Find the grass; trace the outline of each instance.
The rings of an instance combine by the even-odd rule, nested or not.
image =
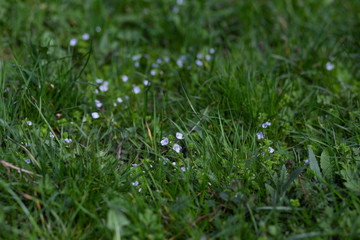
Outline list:
[[[333,1],[329,0],[307,1],[234,1],[230,0],[186,1],[164,0],[148,1],[75,0],[42,2],[37,1],[0,1],[0,136],[0,209],[1,239],[356,239],[360,234],[360,126],[359,80],[360,38],[360,3],[356,1]],[[176,139],[176,132],[183,133],[183,139]],[[177,153],[173,148],[176,143],[182,148]],[[69,42],[75,38],[78,42],[72,47]],[[82,39],[84,32],[91,36],[86,40]],[[169,143],[161,145],[166,137]],[[264,138],[257,138],[261,131]],[[266,122],[272,124],[264,128]]]

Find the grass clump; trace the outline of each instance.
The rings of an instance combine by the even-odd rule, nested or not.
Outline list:
[[[0,2],[0,145],[0,219],[2,239],[290,239],[356,239],[360,232],[359,120],[359,42],[360,4],[355,1],[287,1],[282,3],[266,1],[167,1],[83,1],[34,1]]]

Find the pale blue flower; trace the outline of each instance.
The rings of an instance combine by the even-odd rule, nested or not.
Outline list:
[[[203,62],[197,59],[196,61],[196,65],[200,67],[203,66]]]
[[[72,141],[72,139],[66,138],[63,140],[67,143],[71,143]]]
[[[269,147],[269,152],[272,153],[275,151],[272,147]]]
[[[172,162],[172,165],[175,166],[176,166],[176,162]]]
[[[122,103],[124,101],[119,97],[115,100],[119,103]]]
[[[95,104],[98,108],[102,107],[103,104],[98,100],[96,98],[95,103]]]
[[[132,167],[137,167],[139,165],[135,164],[132,164]]]
[[[93,119],[97,119],[101,116],[96,112],[93,112],[92,114],[91,112],[91,116]]]
[[[182,133],[178,132],[176,134],[176,138],[180,140],[183,139],[184,139],[184,137]]]
[[[214,48],[210,48],[209,52],[210,54],[214,54],[215,53],[215,49]]]
[[[333,70],[335,66],[333,66],[335,65],[330,62],[327,62],[326,65],[326,69],[329,71]]]
[[[169,141],[168,138],[164,138],[161,142],[162,147],[163,146],[168,145]]]
[[[173,149],[175,152],[179,153],[181,151],[182,147],[177,144],[174,144]]]
[[[28,164],[30,164],[31,160],[29,159],[27,159],[24,161]]]
[[[122,77],[122,81],[125,82],[129,81],[128,80],[128,76],[127,75],[123,75]]]
[[[268,128],[266,127],[271,126],[271,123],[269,122],[265,122],[267,123],[263,123],[262,126],[264,128]]]
[[[133,91],[135,94],[139,94],[140,92],[141,91],[139,86],[135,86],[133,87]]]
[[[138,183],[140,182],[136,181],[132,183],[131,182],[132,186],[138,186],[140,184]]]
[[[78,40],[76,38],[72,38],[74,39],[71,39],[69,44],[70,44],[71,47],[73,47],[77,45]]]
[[[88,39],[89,41],[90,35],[88,33],[84,33],[82,36],[83,40],[87,41]]]
[[[150,72],[151,75],[154,76],[156,75],[156,70],[152,69]]]
[[[179,169],[181,169],[181,171],[185,172],[185,170],[186,170],[184,166],[183,166]]]
[[[32,126],[32,122],[31,121],[27,121],[27,125],[30,126]]]
[[[309,164],[309,160],[305,160],[305,164]]]
[[[258,132],[260,133],[256,133],[258,140],[260,140],[264,138],[264,136],[262,132]]]

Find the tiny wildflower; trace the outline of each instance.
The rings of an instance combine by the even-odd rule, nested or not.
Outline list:
[[[95,104],[98,108],[102,107],[103,104],[98,100],[95,100]]]
[[[262,153],[263,157],[265,155],[265,151],[263,151]]]
[[[260,140],[264,138],[264,136],[262,132],[258,132],[260,133],[256,133],[258,140]]]
[[[32,122],[31,121],[27,121],[27,125],[30,126],[32,126]]]
[[[309,160],[305,160],[305,164],[309,164]]]
[[[51,131],[50,134],[50,138],[54,138],[54,135]]]
[[[176,138],[180,140],[183,139],[184,139],[184,137],[182,133],[178,132],[176,134]]]
[[[125,97],[126,100],[129,100],[130,97],[127,95]]]
[[[269,152],[272,153],[275,151],[272,147],[269,147]]]
[[[69,45],[73,47],[76,46],[78,41],[76,38],[72,38],[74,39],[71,39],[69,44],[71,44]]]
[[[166,63],[170,62],[170,58],[168,56],[164,58],[164,60]]]
[[[179,59],[180,60],[176,60],[178,61],[176,62],[178,66],[178,67],[182,68],[183,66],[183,61]]]
[[[162,61],[159,57],[156,62],[158,63],[156,64],[162,64]]]
[[[108,91],[108,82],[106,81],[105,80],[104,84],[102,84],[99,88],[100,91],[104,92]]]
[[[127,75],[123,75],[122,77],[122,81],[125,82],[129,81],[128,80],[128,76]]]
[[[150,168],[154,168],[153,167],[150,163]]]
[[[176,162],[172,162],[172,165],[175,166],[176,166]]]
[[[139,61],[137,60],[141,59],[142,55],[141,54],[137,54],[133,56],[132,59],[134,61]]]
[[[141,192],[142,188],[140,188],[139,187],[138,192]]]
[[[140,182],[136,181],[131,184],[134,186],[138,186],[140,184],[138,183]]]
[[[86,41],[89,40],[90,36],[88,33],[84,33],[82,36],[82,39]]]
[[[183,166],[179,169],[181,169],[181,171],[185,172],[185,170],[186,170],[184,166]]]
[[[184,2],[184,0],[177,0],[177,4],[180,5],[182,5]]]
[[[169,141],[168,138],[166,138],[162,140],[161,143],[162,146],[168,145]]]
[[[117,105],[116,101],[114,104],[113,102],[113,106],[116,107]]]
[[[96,79],[96,83],[100,84],[101,83],[103,82],[103,79]]]
[[[271,123],[269,122],[265,122],[267,123],[263,123],[262,126],[264,128],[268,128],[266,127],[271,126]]]
[[[135,164],[132,164],[132,167],[137,167],[139,165]]]
[[[67,143],[71,143],[72,141],[72,139],[66,138],[63,140]]]
[[[214,54],[215,53],[215,49],[214,48],[210,48],[209,52],[210,54]]]
[[[97,26],[95,30],[97,31],[95,32],[100,32],[101,31],[101,27],[99,26]]]
[[[150,86],[150,82],[148,80],[144,80],[143,83],[145,86]]]
[[[210,187],[212,185],[209,181],[208,184]]]
[[[140,92],[140,87],[139,86],[135,86],[133,87],[133,91],[135,94],[139,94]]]
[[[211,60],[211,56],[210,55],[206,55],[206,57],[205,57],[207,61],[210,61]]]
[[[136,68],[139,68],[140,64],[139,62],[135,62],[134,65]]]
[[[98,89],[95,89],[95,94],[98,94],[99,93]]]
[[[179,11],[179,10],[178,6],[174,6],[172,10],[174,14],[175,13],[178,13]]]
[[[124,101],[119,97],[115,100],[119,103],[122,103]]]
[[[327,62],[326,65],[326,69],[329,71],[333,70],[335,66],[333,66],[335,65],[330,62]]]
[[[173,149],[175,152],[179,153],[181,151],[182,147],[177,144],[174,144]]]
[[[82,122],[86,122],[87,120],[86,116],[84,116],[82,120]]]
[[[91,115],[93,119],[98,119],[99,118],[99,114],[97,112],[93,112]]]
[[[200,67],[203,66],[203,62],[197,59],[196,61],[196,65]]]
[[[30,164],[31,160],[29,159],[27,159],[24,161],[28,164]]]
[[[156,70],[152,69],[150,72],[151,75],[154,76],[156,75]]]
[[[202,53],[198,53],[197,55],[197,59],[202,59],[203,58],[203,54]]]

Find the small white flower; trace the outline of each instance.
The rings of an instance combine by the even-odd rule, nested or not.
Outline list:
[[[150,163],[150,168],[154,168],[153,167]]]
[[[132,164],[133,167],[137,167],[139,165],[135,164]]]
[[[101,27],[99,26],[97,26],[95,30],[97,31],[95,32],[100,32],[101,31]]]
[[[214,48],[210,48],[209,52],[210,54],[214,54],[215,53],[215,49]]]
[[[183,61],[179,59],[178,61],[177,59],[177,63],[178,67],[182,68],[183,66]]]
[[[172,162],[172,165],[175,166],[176,166],[176,162]]]
[[[275,151],[272,147],[269,147],[269,152],[272,153]]]
[[[100,91],[104,92],[108,91],[108,84],[104,84],[106,83],[102,84],[99,88]]]
[[[260,140],[264,138],[264,136],[262,132],[258,132],[260,133],[256,133],[258,140]]]
[[[95,104],[98,108],[102,107],[103,104],[98,100],[95,100]]]
[[[99,118],[99,114],[97,112],[93,112],[91,115],[93,119],[98,119]]]
[[[140,64],[139,62],[135,62],[134,65],[136,68],[139,68]]]
[[[51,131],[50,134],[50,138],[54,138],[54,135]]]
[[[140,188],[139,187],[138,192],[141,192],[142,188]]]
[[[122,103],[124,101],[119,97],[115,100],[119,103]]]
[[[197,59],[202,59],[203,58],[203,54],[202,53],[198,53],[197,55]]]
[[[72,139],[66,138],[63,140],[67,143],[71,143],[72,141]]]
[[[267,123],[263,123],[262,126],[264,128],[268,128],[266,127],[271,126],[271,123],[269,122],[265,122]]]
[[[200,67],[203,66],[203,62],[197,59],[196,61],[196,65]]]
[[[181,169],[181,171],[185,172],[185,170],[186,170],[184,166],[183,166],[179,169]]]
[[[89,40],[90,36],[88,33],[84,33],[82,36],[82,39],[86,41]]]
[[[152,69],[150,72],[151,75],[154,76],[156,75],[156,70]]]
[[[30,164],[31,160],[29,159],[27,159],[24,161],[28,164]]]
[[[144,80],[143,83],[145,86],[150,86],[150,82],[148,80]]]
[[[326,65],[326,69],[329,71],[333,70],[335,66],[333,66],[335,65],[330,62],[327,62]]]
[[[69,44],[71,44],[69,45],[73,47],[76,46],[78,41],[76,38],[72,38],[74,39],[71,39]]]
[[[177,144],[174,144],[173,149],[175,152],[179,153],[181,151],[182,147]]]
[[[163,146],[168,145],[169,141],[168,138],[164,138],[161,142],[162,147]]]
[[[205,57],[207,61],[210,61],[211,60],[211,56],[210,55],[206,55],[206,57]]]
[[[133,91],[135,94],[139,94],[140,92],[140,87],[139,86],[135,86],[133,87]]]
[[[212,185],[209,181],[208,184],[210,187]]]
[[[116,107],[117,105],[117,103],[113,103],[113,106]]]
[[[178,132],[176,134],[176,138],[180,140],[183,139],[184,139],[184,137],[182,133]]]
[[[132,186],[138,186],[140,184],[138,183],[140,182],[136,181],[132,183],[131,182]]]
[[[103,82],[103,79],[96,79],[96,83],[100,84],[101,83]]]
[[[30,126],[32,126],[32,122],[31,121],[27,121],[27,125]]]
[[[87,120],[88,119],[84,116],[82,120],[82,122],[86,122]]]
[[[129,81],[128,80],[128,76],[127,75],[123,75],[122,77],[122,81],[125,82]]]

